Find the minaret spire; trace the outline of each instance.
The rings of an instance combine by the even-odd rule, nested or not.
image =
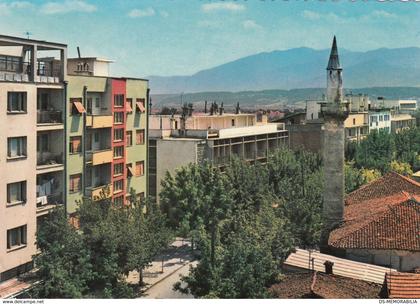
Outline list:
[[[338,53],[336,38],[334,35],[333,42],[330,54],[327,70],[342,70],[340,65]]]

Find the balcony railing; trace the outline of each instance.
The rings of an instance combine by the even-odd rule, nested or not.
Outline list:
[[[40,124],[52,124],[63,123],[62,115],[62,111],[54,110],[39,110],[37,114],[37,123]]]
[[[63,197],[62,192],[57,192],[50,195],[41,196],[37,196],[36,203],[37,201],[37,213],[48,211],[58,206],[63,205]]]
[[[87,155],[86,156],[86,161],[88,162],[92,162],[92,165],[98,165],[107,163],[111,163],[113,159],[113,152],[110,147],[109,148],[97,151],[88,151]]]
[[[39,166],[54,165],[63,164],[63,155],[60,153],[55,153],[47,151],[41,151],[37,153],[37,165]]]

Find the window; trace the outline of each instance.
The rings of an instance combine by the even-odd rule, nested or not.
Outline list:
[[[114,193],[123,191],[124,180],[122,179],[120,180],[118,180],[113,183],[113,191]]]
[[[143,145],[144,143],[144,135],[145,131],[143,130],[137,130],[136,133],[136,144],[139,145]]]
[[[121,164],[116,164],[115,163],[114,168],[113,171],[114,169],[113,175],[115,176],[122,175],[123,173],[123,163],[119,163]]]
[[[7,111],[10,113],[26,113],[27,109],[27,93],[25,92],[8,92],[8,96]]]
[[[136,100],[136,104],[137,110],[141,112],[142,113],[144,113],[146,109],[145,108],[145,99],[143,98],[137,98]]]
[[[127,98],[126,101],[126,110],[129,114],[130,113],[134,110],[132,110],[133,108],[133,103],[132,98]]]
[[[72,115],[76,115],[81,114],[86,112],[86,111],[82,103],[82,98],[70,98],[70,103],[71,109],[70,114]]]
[[[232,119],[231,122],[231,126],[234,127],[235,125],[235,119]]]
[[[81,151],[81,141],[82,137],[80,136],[72,136],[74,137],[70,137],[70,146],[69,148],[70,154],[74,154],[82,152]]]
[[[122,146],[118,146],[120,147],[114,147],[113,156],[115,158],[119,158],[123,157],[124,149],[124,147]]]
[[[0,70],[2,71],[19,72],[21,68],[22,59],[19,57],[7,56],[1,55],[0,58]]]
[[[124,105],[124,95],[122,94],[116,94],[118,95],[114,95],[114,107],[123,107]]]
[[[386,114],[384,116],[384,121],[389,121],[389,116],[390,115]]]
[[[49,138],[48,134],[44,133],[41,133],[41,134],[37,136],[37,151],[45,152],[49,151]]]
[[[100,99],[101,98],[97,97],[95,99],[95,107],[98,108],[100,107]]]
[[[357,124],[356,123],[356,119],[354,117],[353,119],[353,125]]]
[[[124,122],[124,112],[115,112],[114,115],[114,124],[120,124]]]
[[[115,129],[114,132],[114,141],[122,141],[123,139],[124,129]]]
[[[143,176],[144,174],[144,161],[138,161],[140,162],[136,162],[135,171],[135,175],[138,176]]]
[[[8,184],[7,187],[7,203],[11,204],[18,203],[22,203],[26,202],[26,181],[20,181],[22,182],[17,182]]]
[[[130,163],[126,165],[127,167],[127,177],[129,178],[136,175],[135,174],[135,173],[132,167],[132,164]]]
[[[26,146],[27,138],[25,137],[10,137],[12,138],[8,138],[8,155],[7,153],[8,158],[13,158],[26,157],[27,155]]]
[[[12,249],[15,247],[23,246],[27,244],[27,225],[24,225],[19,227],[12,229],[7,230],[7,249]]]
[[[120,196],[116,197],[115,196],[113,203],[114,201],[114,205],[121,206],[123,205],[124,199],[123,195]]]
[[[76,174],[74,175],[70,175],[70,188],[69,190],[71,193],[76,192],[80,192],[81,188],[81,179],[82,175],[80,174]]]
[[[379,121],[383,121],[383,116],[381,114],[379,117]]]
[[[127,131],[126,134],[126,145],[128,146],[132,146],[132,131]]]

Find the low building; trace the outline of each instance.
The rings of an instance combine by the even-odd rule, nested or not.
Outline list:
[[[374,130],[379,131],[381,131],[385,132],[389,134],[391,133],[391,111],[389,110],[372,110],[370,111],[369,112],[369,133]]]
[[[328,244],[330,248],[336,255],[343,256],[349,259],[394,268],[400,271],[411,271],[416,268],[420,267],[420,241],[419,237],[420,221],[420,183],[398,174],[391,172],[347,195],[345,202],[343,223],[330,233]]]
[[[394,110],[399,113],[406,114],[411,114],[417,111],[418,107],[417,104],[417,100],[389,100],[381,97],[376,100],[372,101],[371,105],[373,109],[374,108],[381,109],[385,108],[386,109],[390,109]]]
[[[391,116],[391,132],[394,133],[398,133],[404,130],[412,128],[416,126],[416,118],[413,117],[409,114],[394,114],[392,115]]]
[[[288,146],[288,133],[283,123],[268,123],[265,115],[244,114],[192,115],[192,111],[187,116],[166,116],[154,115],[150,116],[149,135],[149,187],[150,195],[158,198],[158,194],[161,190],[161,181],[167,172],[173,173],[178,168],[193,163],[199,163],[207,160],[220,167],[225,166],[234,155],[251,163],[260,162],[265,162],[269,153],[283,146]]]

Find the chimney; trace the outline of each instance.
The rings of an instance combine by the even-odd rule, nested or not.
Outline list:
[[[205,100],[204,111],[205,114],[207,114],[207,100]]]
[[[223,102],[222,102],[219,110],[219,114],[222,115],[223,115],[224,111]]]
[[[333,268],[334,262],[332,262],[328,260],[324,262],[325,269],[325,273],[328,274],[332,275],[333,273]]]
[[[77,46],[77,51],[79,60],[81,58],[81,54],[79,46]]]
[[[235,114],[240,114],[240,106],[238,101],[237,103],[235,111]]]
[[[344,147],[345,143],[344,122],[348,115],[348,111],[346,105],[343,101],[342,90],[342,70],[339,61],[337,45],[335,35],[327,68],[327,98],[326,102],[321,109],[324,119],[322,135],[322,141],[324,173],[324,195],[322,217],[323,215],[323,230],[321,234],[320,252],[329,252],[328,241],[330,232],[339,226],[343,222],[344,204]]]

